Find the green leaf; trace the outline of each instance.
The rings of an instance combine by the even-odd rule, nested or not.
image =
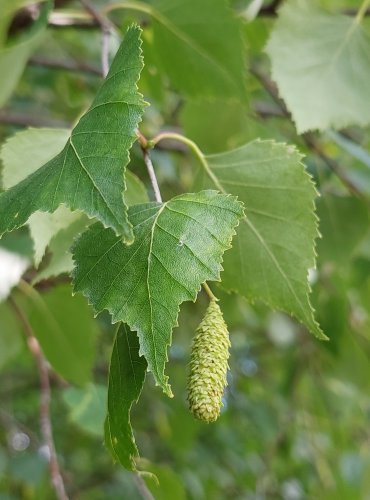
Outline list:
[[[2,175],[3,188],[8,189],[20,182],[54,157],[62,149],[70,135],[69,129],[30,128],[16,134],[7,140],[1,148],[0,155],[3,164]],[[59,206],[53,214],[38,211],[30,216],[28,223],[34,244],[34,260],[36,267],[39,265],[50,241],[59,231],[66,228],[82,215],[78,212],[72,213],[66,206]]]
[[[267,46],[267,51],[271,59],[273,79],[277,82],[281,97],[285,100],[295,122],[299,133],[312,129],[342,128],[351,124],[366,125],[370,123],[370,101],[368,97],[368,90],[370,78],[370,37],[357,19],[337,14],[330,14],[317,8],[313,3],[302,0],[292,0],[285,3],[279,11],[279,16]]]
[[[140,466],[145,470],[145,474],[142,474],[143,479],[144,477],[148,488],[151,492],[156,500],[186,500],[187,496],[183,482],[177,473],[173,469],[165,465],[159,465],[151,463],[147,460],[141,458],[140,462]]]
[[[317,208],[320,222],[320,232],[323,236],[318,242],[318,253],[320,262],[328,262],[340,264],[340,271],[348,270],[346,264],[348,264],[356,249],[365,238],[368,233],[369,223],[369,215],[367,202],[350,196],[335,196],[334,194],[326,193],[318,200]]]
[[[75,239],[89,226],[90,222],[86,217],[82,216],[65,229],[60,230],[51,240],[48,249],[50,254],[50,258],[46,260],[46,265],[42,264],[41,268],[32,282],[33,285],[47,279],[63,274],[70,274],[72,271],[74,266],[71,252],[70,250]]]
[[[32,0],[1,0],[1,7],[0,30],[0,47],[3,47],[6,41],[7,37],[7,32],[13,17],[18,10],[28,5],[31,5],[35,2]]]
[[[90,380],[95,351],[95,339],[97,335],[97,325],[85,300],[80,296],[72,297],[70,285],[61,285],[41,295],[32,288],[27,286],[28,306],[28,316],[35,335],[39,341],[46,357],[56,371],[64,378],[79,385],[83,385]]]
[[[40,9],[40,14],[38,18],[27,31],[13,43],[9,42],[5,46],[3,43],[6,29],[8,25],[13,9],[9,9],[8,3],[5,7],[4,17],[3,14],[3,7],[1,4],[0,39],[0,75],[2,75],[0,83],[0,108],[4,105],[11,95],[15,88],[22,74],[26,64],[30,56],[41,42],[46,28],[49,10],[52,2],[48,1],[43,3]],[[16,2],[15,7],[19,6],[21,2]]]
[[[127,190],[125,196],[127,205],[130,206],[142,203],[145,203],[149,201],[148,193],[144,185],[140,179],[134,174],[128,170],[126,172],[126,180]]]
[[[129,151],[135,138],[135,132],[143,111],[144,103],[136,85],[143,64],[140,47],[140,28],[132,27],[128,31],[122,44],[113,62],[107,77],[91,106],[73,130],[63,150],[54,158],[24,180],[0,196],[0,235],[24,224],[32,213],[38,210],[52,212],[63,202],[73,210],[82,210],[90,217],[97,217],[106,227],[110,227],[128,243],[132,243],[133,237],[132,228],[128,220],[126,206],[123,200],[123,193],[126,187],[123,174],[129,159]]]
[[[202,150],[208,153],[216,153],[239,146],[249,140],[246,136],[251,120],[246,108],[236,101],[232,101],[228,102],[222,99],[203,100],[199,101],[187,101],[182,108],[180,119],[185,135],[195,141]],[[221,127],[214,127],[214,123],[222,123]]]
[[[17,184],[33,173],[45,163],[50,160],[62,150],[71,133],[70,129],[54,128],[31,128],[16,133],[5,141],[0,150],[0,158],[3,164],[2,175],[2,185],[5,190]]]
[[[273,308],[279,309],[291,314],[307,326],[309,330],[319,338],[325,338],[313,315],[313,311],[309,301],[308,269],[315,266],[315,256],[314,241],[318,235],[317,220],[314,210],[315,188],[301,161],[301,156],[294,147],[267,141],[256,140],[230,152],[205,157],[211,180],[206,179],[204,169],[203,178],[207,186],[212,183],[220,190],[237,196],[246,206],[246,216],[240,224],[232,250],[226,254],[222,284],[227,290],[236,291],[250,300],[260,299]]]
[[[106,398],[107,391],[105,386],[101,385],[96,385],[89,383],[86,388],[82,388],[70,387],[63,391],[63,399],[69,410],[69,420],[84,431],[93,435],[101,438],[103,434],[105,414]]]
[[[108,398],[108,411],[105,423],[105,443],[115,459],[123,466],[130,470],[136,470],[135,458],[139,455],[135,442],[130,421],[130,411],[133,403],[138,401],[144,383],[147,364],[145,360],[139,353],[139,341],[137,335],[129,330],[127,326],[122,323],[117,332],[113,348],[109,373]]]
[[[47,268],[43,268],[34,281],[34,283],[52,276],[71,271],[74,267],[69,249],[75,237],[87,226],[88,222],[79,211],[71,212],[67,207],[62,205],[52,214],[38,211],[31,215],[28,221],[34,244],[34,256],[35,266],[39,265],[49,243],[52,256]],[[56,155],[63,147],[70,134],[70,129],[30,128],[16,134],[8,139],[1,148],[0,155],[3,164],[2,179],[4,188],[10,188],[31,174]],[[149,201],[145,187],[139,179],[129,171],[126,171],[126,186],[125,201],[128,206]]]
[[[196,0],[156,0],[149,5],[138,2],[131,2],[132,7],[148,12],[153,19],[154,50],[160,65],[170,78],[176,88],[191,96],[207,96],[238,97],[245,101],[246,93],[244,80],[245,74],[245,57],[240,30],[240,24],[227,4],[225,0],[204,0],[200,3]]]
[[[50,240],[49,249],[51,256],[46,266],[42,268],[33,281],[34,284],[46,279],[65,273],[69,274],[72,272],[74,265],[71,252],[70,250],[74,241],[88,226],[91,222],[85,217],[80,215],[76,221],[72,222],[66,229],[62,229]],[[126,183],[127,189],[125,197],[128,206],[135,204],[144,203],[148,201],[148,197],[147,192],[142,182],[133,174],[127,169],[126,176]],[[38,214],[52,217],[55,214],[40,213]],[[59,207],[56,212],[65,207]],[[31,219],[36,215],[34,214]]]
[[[138,332],[141,347],[140,354],[144,355],[157,383],[170,396],[171,392],[164,370],[167,359],[167,347],[171,342],[172,328],[177,325],[179,306],[184,301],[195,300],[201,284],[208,280],[220,280],[222,253],[229,248],[235,227],[243,213],[242,205],[232,197],[218,194],[214,191],[205,191],[200,193],[180,195],[165,203],[154,203],[133,206],[129,211],[130,219],[134,227],[135,243],[127,248],[111,230],[106,230],[99,224],[94,225],[78,240],[73,252],[76,265],[74,273],[74,289],[84,293],[97,312],[107,308],[112,315],[114,322],[125,321],[131,329]]]

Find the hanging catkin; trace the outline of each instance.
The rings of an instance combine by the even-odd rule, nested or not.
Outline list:
[[[204,317],[197,329],[192,345],[190,364],[190,372],[188,382],[188,395],[189,407],[194,416],[199,419],[208,422],[214,422],[219,416],[222,405],[222,397],[226,384],[226,376],[228,367],[229,349],[230,344],[229,335],[221,310],[216,301],[212,299],[209,304]]]

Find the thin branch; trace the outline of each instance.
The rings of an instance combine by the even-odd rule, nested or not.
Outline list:
[[[75,15],[72,13],[54,11],[50,13],[48,21],[48,26],[52,28],[67,28],[90,29],[95,29],[100,28],[100,23],[94,18],[89,14],[82,16],[81,14]]]
[[[145,500],[155,500],[153,495],[152,494],[149,490],[143,478],[138,473],[134,473],[133,475],[133,479],[139,492],[143,498]]]
[[[325,154],[318,142],[311,133],[306,133],[302,135],[302,137],[308,148],[318,156],[341,181],[347,188],[349,192],[354,195],[360,197],[364,195],[346,174],[336,161],[331,158]]]
[[[36,66],[43,66],[54,69],[61,70],[86,73],[102,77],[102,71],[99,69],[93,66],[83,62],[69,61],[68,60],[62,61],[57,61],[53,59],[37,56],[35,56],[29,59],[28,64]]]
[[[49,457],[49,466],[51,481],[55,490],[58,500],[68,500],[62,476],[60,470],[54,442],[50,412],[51,389],[49,380],[48,365],[38,341],[34,334],[31,326],[23,312],[14,299],[10,297],[9,302],[15,314],[22,325],[27,339],[27,345],[36,362],[39,374],[41,392],[40,411],[40,427],[43,440],[48,450]]]
[[[154,193],[155,198],[157,202],[162,202],[162,199],[157,179],[152,161],[149,154],[148,149],[142,148],[141,147],[143,154],[144,160],[150,179]]]
[[[261,8],[258,14],[258,16],[265,17],[274,17],[277,15],[277,11],[279,7],[282,2],[282,0],[273,0],[270,4]]]
[[[220,192],[225,193],[225,191],[223,187],[220,183],[218,179],[210,168],[206,159],[204,155],[196,143],[190,139],[186,137],[181,134],[170,132],[161,132],[150,141],[150,146],[153,147],[157,146],[158,143],[164,140],[173,140],[178,141],[186,145],[194,154],[197,158],[207,174],[210,178],[216,187]]]
[[[153,164],[150,157],[149,150],[153,146],[137,128],[136,133],[143,155],[144,160],[149,176],[154,193],[156,201],[162,203],[162,199],[158,182],[155,172]]]
[[[109,19],[103,15],[91,4],[90,0],[81,0],[81,1],[85,8],[99,24],[101,28],[102,36],[102,41],[101,60],[103,76],[105,77],[108,73],[109,69],[109,40],[111,31],[114,27],[113,23]]]
[[[105,78],[107,75],[109,71],[109,46],[110,34],[110,30],[105,28],[106,27],[102,27],[102,42],[101,61],[103,77]]]
[[[71,127],[71,123],[62,120],[58,120],[50,118],[46,118],[41,115],[36,113],[32,114],[18,113],[14,113],[10,111],[4,110],[0,110],[0,123],[27,127],[29,126],[42,127],[46,127],[67,128]]]

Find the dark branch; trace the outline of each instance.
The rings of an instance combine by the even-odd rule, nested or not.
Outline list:
[[[86,63],[64,60],[66,61],[58,61],[51,59],[39,56],[33,56],[28,62],[28,64],[36,66],[43,66],[54,69],[61,70],[76,72],[86,73],[102,77],[102,71],[97,68],[96,67]]]
[[[261,8],[258,14],[259,16],[264,17],[274,17],[277,15],[277,11],[279,7],[282,2],[282,0],[273,0],[270,4]]]
[[[4,110],[0,110],[0,123],[24,127],[34,126],[35,127],[44,127],[67,128],[71,128],[71,123],[62,120],[58,120],[50,118],[46,118],[35,113],[36,114],[15,113],[10,111]]]

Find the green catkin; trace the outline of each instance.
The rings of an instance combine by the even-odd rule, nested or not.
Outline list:
[[[204,317],[197,329],[197,332],[193,340],[190,361],[190,371],[188,381],[188,400],[190,410],[195,417],[208,423],[216,421],[220,414],[222,403],[222,395],[227,384],[226,379],[228,364],[230,341],[226,323],[223,318],[222,312],[215,299],[211,299]]]

